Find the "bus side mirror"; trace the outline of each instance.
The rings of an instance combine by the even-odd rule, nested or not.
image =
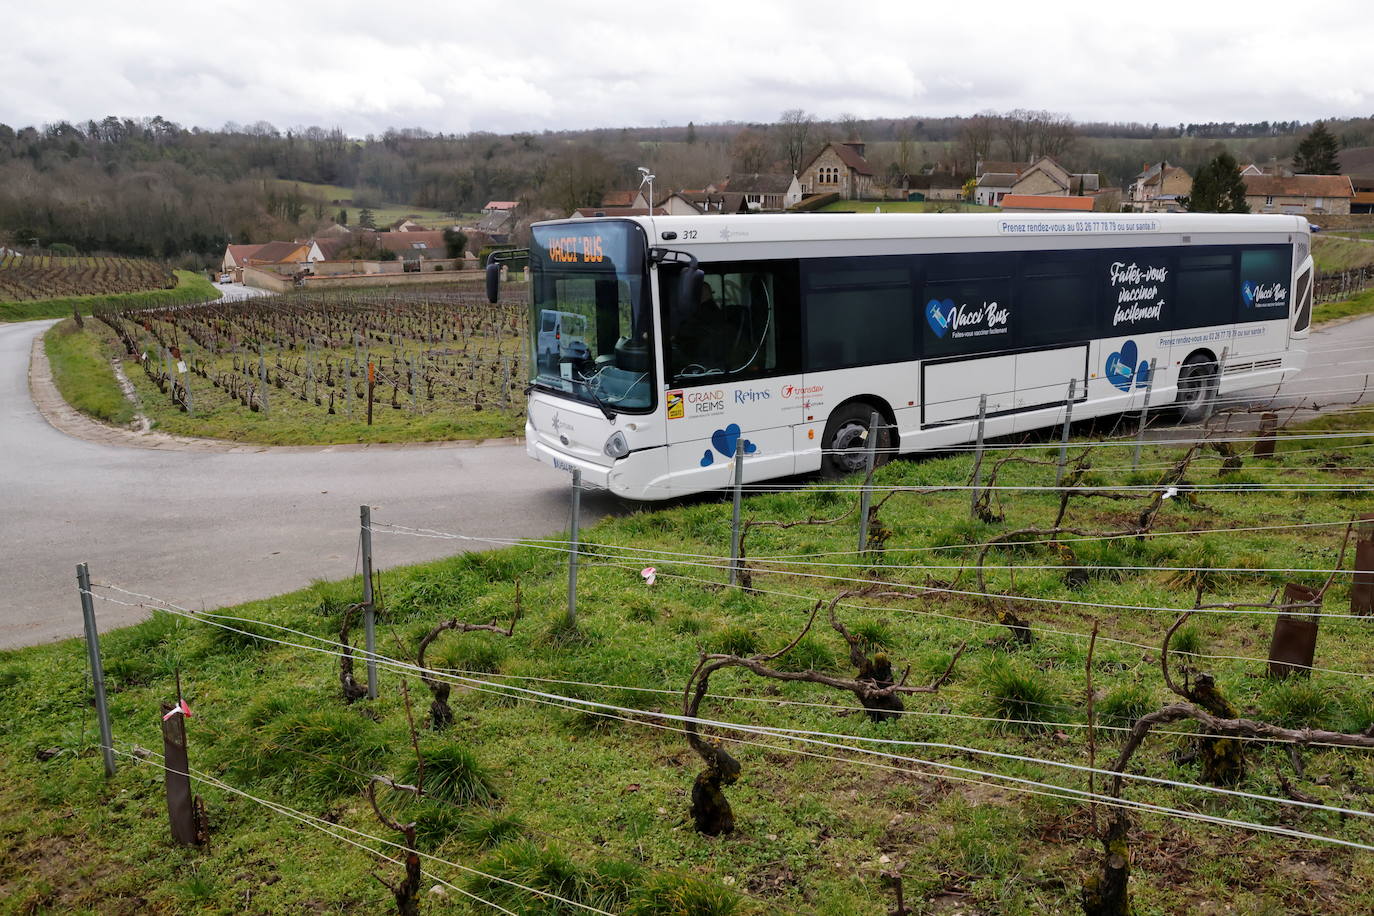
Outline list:
[[[486,293],[489,303],[494,304],[498,303],[500,280],[500,265],[492,255],[485,268],[485,281]]]
[[[693,307],[699,301],[704,280],[705,272],[698,268],[692,266],[684,269],[679,279],[678,292],[678,302],[685,307]]]

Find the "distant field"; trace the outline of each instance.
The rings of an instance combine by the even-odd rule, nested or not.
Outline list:
[[[390,202],[372,208],[374,221],[379,229],[404,218],[410,218],[423,225],[435,228],[447,227],[457,222],[461,224],[475,223],[480,214],[447,215],[444,211],[417,207],[402,203]],[[299,187],[304,194],[325,200],[331,215],[336,214],[339,208],[348,209],[349,225],[356,225],[357,215],[360,208],[354,205],[332,204],[334,200],[352,200],[357,189],[341,186],[301,182],[279,179],[276,184],[283,188]]]
[[[0,298],[0,321],[18,321],[57,317],[69,317],[76,311],[90,315],[96,308],[107,305],[129,308],[162,307],[195,302],[203,302],[218,298],[219,292],[201,273],[179,270],[171,273],[171,288],[156,287],[128,292],[102,292],[80,295],[65,295],[46,298],[30,298],[16,301]],[[11,271],[0,269],[0,278]]]
[[[884,213],[900,212],[907,213],[946,212],[995,212],[998,208],[967,203],[948,201],[928,201],[922,202],[841,200],[823,208],[818,212],[847,212],[872,213],[880,209]]]

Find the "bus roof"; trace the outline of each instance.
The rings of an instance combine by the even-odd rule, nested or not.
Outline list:
[[[624,217],[642,225],[655,244],[690,238],[694,245],[794,241],[983,238],[1022,239],[1045,238],[1061,242],[1074,237],[1091,238],[1095,248],[1111,237],[1129,246],[1130,239],[1162,234],[1218,233],[1231,234],[1260,233],[1309,233],[1309,225],[1303,216],[1272,214],[1219,214],[999,213],[936,214],[888,213],[866,214],[825,213],[723,214],[653,217]],[[537,224],[580,223],[613,217],[594,217],[544,222]]]

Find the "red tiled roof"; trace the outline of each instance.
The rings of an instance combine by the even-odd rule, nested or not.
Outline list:
[[[1350,198],[1354,193],[1349,177],[1342,175],[1298,175],[1287,177],[1263,175],[1264,176],[1242,176],[1246,186],[1246,194],[1252,196],[1319,197]]]
[[[307,243],[280,241],[273,241],[259,246],[255,252],[248,256],[249,261],[269,264],[282,263],[288,257],[309,244]]]
[[[228,253],[239,266],[243,266],[247,259],[251,258],[264,245],[258,244],[228,245]]]
[[[873,171],[867,160],[852,147],[842,143],[832,143],[831,145],[835,150],[847,167],[862,175],[872,175]]]
[[[1009,194],[1001,200],[1001,208],[1006,209],[1028,209],[1058,211],[1091,211],[1094,204],[1093,197],[1076,197]]]
[[[637,191],[619,190],[605,192],[601,204],[602,207],[627,207],[632,206],[637,195]]]
[[[647,208],[637,207],[585,207],[574,210],[572,217],[595,217],[599,216],[610,217],[639,216],[647,215]],[[653,216],[667,215],[667,211],[661,207],[654,209]]]

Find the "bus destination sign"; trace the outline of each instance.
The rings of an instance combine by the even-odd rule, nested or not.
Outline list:
[[[599,235],[569,235],[559,237],[549,238],[546,243],[549,258],[552,262],[568,264],[601,264],[608,261],[603,249],[603,238]]]

